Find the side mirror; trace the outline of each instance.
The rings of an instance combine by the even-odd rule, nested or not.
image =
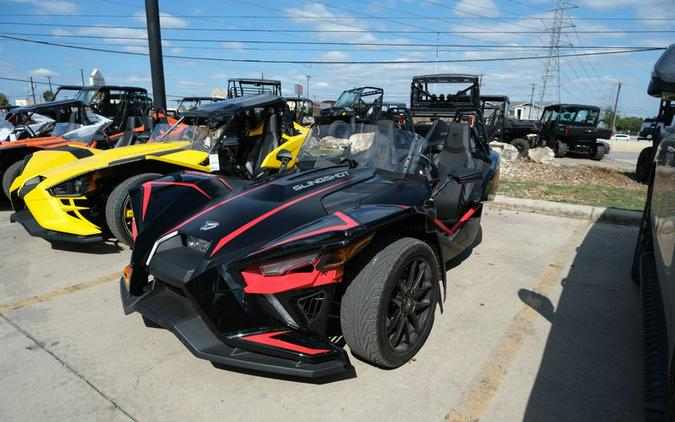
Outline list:
[[[288,166],[288,164],[292,159],[293,158],[292,154],[289,150],[285,149],[281,149],[276,155],[276,159],[280,161],[281,163],[281,170],[285,170]]]

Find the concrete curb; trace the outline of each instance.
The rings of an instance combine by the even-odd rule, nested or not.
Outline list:
[[[598,207],[561,203],[538,200],[513,198],[499,195],[493,201],[486,204],[488,208],[495,209],[515,210],[525,212],[532,212],[564,217],[582,219],[600,223],[623,225],[639,225],[642,216],[640,212],[612,208]]]

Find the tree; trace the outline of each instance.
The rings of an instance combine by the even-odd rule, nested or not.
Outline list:
[[[639,131],[643,121],[643,119],[638,117],[619,117],[616,124],[617,128],[617,132],[628,132],[634,134]]]
[[[42,97],[43,97],[45,101],[50,101],[53,99],[54,95],[54,94],[50,89],[46,90],[42,93]]]
[[[601,113],[601,117],[600,120],[602,120],[608,128],[611,128],[613,122],[614,114],[613,110],[612,108],[608,106],[603,109]],[[617,112],[617,122],[620,118],[620,114],[619,116]]]
[[[0,106],[4,106],[9,105],[9,103],[8,99],[6,95],[2,93],[0,93]]]

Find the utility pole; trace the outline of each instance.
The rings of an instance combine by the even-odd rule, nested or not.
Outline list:
[[[33,103],[36,104],[36,99],[34,87],[32,75],[30,78],[31,93],[32,92]]]
[[[528,113],[528,120],[531,120],[532,109],[534,106],[534,105],[533,101],[535,88],[536,84],[534,83],[530,83],[531,88],[530,105]]]
[[[309,95],[309,85],[311,77],[311,75],[305,75],[306,77],[306,98],[310,98]]]
[[[479,78],[479,88],[482,89],[483,78],[484,76],[484,72],[481,72]]]
[[[155,108],[160,108],[166,111],[166,104],[165,85],[163,63],[159,9],[158,0],[145,0],[145,8],[149,50],[153,91],[153,97]]]
[[[85,82],[84,77],[83,69],[80,69],[81,77],[81,82],[83,87],[85,86]]]
[[[51,80],[51,76],[47,76],[48,81],[49,85],[49,91],[53,93],[52,83]]]
[[[542,88],[539,100],[540,103],[543,103],[547,90],[552,84],[555,89],[553,97],[560,103],[560,40],[565,10],[570,9],[577,8],[577,6],[560,0],[556,0],[554,10],[554,15],[549,43],[548,52],[545,62],[544,72],[542,76]]]
[[[616,128],[617,112],[619,96],[621,88],[621,82],[618,82],[618,84],[614,105],[613,110],[612,133],[616,132]]]

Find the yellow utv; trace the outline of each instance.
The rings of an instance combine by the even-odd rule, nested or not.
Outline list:
[[[25,160],[22,172],[10,186],[10,197],[14,211],[10,220],[20,223],[31,235],[41,237],[53,243],[67,242],[84,243],[98,242],[113,237],[129,245],[133,245],[134,233],[133,214],[129,202],[129,190],[145,182],[173,172],[188,170],[217,173],[227,185],[228,176],[235,176],[237,180],[252,180],[278,170],[282,163],[276,158],[281,149],[291,151],[292,159],[284,165],[292,166],[309,129],[294,123],[284,98],[274,95],[265,94],[237,98],[208,104],[185,112],[175,124],[156,124],[148,143],[125,146],[109,150],[99,150],[83,147],[73,147],[67,150],[38,152]]]

